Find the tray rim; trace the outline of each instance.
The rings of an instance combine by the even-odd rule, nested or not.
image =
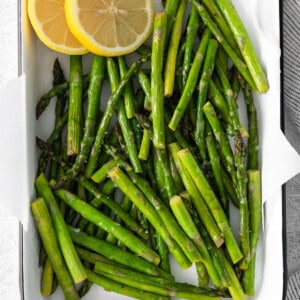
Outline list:
[[[283,284],[282,299],[285,300],[287,292],[288,277],[287,256],[287,231],[286,208],[287,204],[286,183],[282,187],[282,239],[283,261]],[[280,77],[280,114],[281,112],[280,119],[281,129],[285,135],[285,109],[283,96],[284,94],[284,86],[283,82],[284,74],[284,70],[283,66],[284,62],[284,58],[283,35],[283,0],[279,0],[279,17],[280,47],[281,50],[280,65],[281,72]]]

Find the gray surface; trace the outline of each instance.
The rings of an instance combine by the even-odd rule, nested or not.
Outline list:
[[[283,0],[283,26],[284,66],[284,101],[286,109],[286,136],[299,153],[300,151],[300,63],[300,0]],[[289,277],[287,296],[287,300],[299,300],[300,298],[300,212],[300,176],[298,175],[287,183],[287,235],[288,239],[287,244],[288,271]]]
[[[292,179],[287,183],[287,231],[288,241],[287,245],[288,261],[288,271],[289,275],[291,275],[300,269],[300,224],[299,220],[300,216],[300,174]],[[291,124],[293,123],[287,120],[291,120],[290,112],[286,112],[286,135],[287,137],[298,152],[300,152],[300,138],[299,131]]]

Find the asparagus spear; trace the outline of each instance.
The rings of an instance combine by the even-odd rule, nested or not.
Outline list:
[[[199,93],[197,103],[197,116],[195,132],[195,141],[199,149],[201,158],[205,161],[207,157],[206,153],[205,136],[205,121],[203,111],[203,105],[205,104],[207,97],[208,84],[211,78],[214,68],[215,62],[215,58],[217,53],[218,45],[217,41],[211,38],[207,47],[207,53],[205,57],[202,74],[201,75],[199,85]]]
[[[179,173],[175,162],[170,152],[169,154],[169,162],[171,174],[174,184],[174,192],[177,193],[181,192],[184,190],[184,186],[181,178]]]
[[[168,247],[161,236],[157,233],[156,233],[154,228],[150,223],[150,228],[149,228],[151,243],[153,249],[157,249],[157,251],[161,258],[161,261],[159,266],[166,271],[170,273],[169,251]],[[148,176],[150,177],[152,187],[156,190],[156,184],[155,177],[152,170],[148,168],[152,168],[151,164],[153,163],[148,160],[145,165],[148,166],[147,169]]]
[[[104,204],[113,211],[115,215],[119,217],[126,225],[129,229],[136,233],[142,238],[146,241],[149,236],[148,232],[140,225],[123,209],[121,205],[114,201],[110,198],[103,195],[96,195],[94,199],[90,201],[90,205],[91,205],[96,208],[98,208],[102,203]]]
[[[255,107],[254,102],[253,96],[250,88],[249,87],[242,78],[240,78],[240,82],[242,86],[243,91],[246,105],[247,109],[248,127],[249,134],[248,143],[248,155],[247,159],[248,163],[248,169],[251,170],[255,170],[259,169],[259,140],[258,127],[257,112]]]
[[[53,293],[55,282],[55,275],[54,270],[51,263],[49,258],[47,257],[46,261],[44,265],[41,280],[41,294],[44,296],[49,296]]]
[[[155,160],[154,164],[156,165],[157,163],[158,167],[158,168],[161,173],[158,178],[162,178],[162,181],[157,183],[160,187],[160,189],[165,189],[166,193],[166,196],[164,200],[168,203],[169,198],[173,196],[175,192],[174,191],[174,183],[172,178],[168,159],[167,158],[167,154],[166,150],[155,149],[154,152],[155,152],[154,156]]]
[[[191,150],[192,152],[196,150],[196,148],[191,145],[183,135],[180,131],[179,129],[175,130],[176,131],[169,130],[169,132],[175,139],[179,145],[183,148],[187,148]],[[171,117],[168,113],[167,111],[166,114],[165,118],[167,121],[168,122],[170,121]]]
[[[168,147],[175,162],[180,175],[182,179],[184,185],[191,197],[191,200],[200,218],[212,239],[218,248],[223,244],[224,240],[222,235],[206,204],[197,188],[194,183],[190,175],[187,171],[183,166],[177,154],[181,149],[177,143],[173,143],[168,145]]]
[[[129,119],[127,118],[126,113],[124,99],[119,102],[118,113],[118,118],[122,134],[128,154],[131,163],[136,173],[142,173],[142,169],[140,161],[138,158],[138,154],[136,146],[135,140]],[[110,84],[112,92],[113,94],[117,89],[120,81],[119,76],[119,72],[116,64],[113,58],[107,58],[107,67]]]
[[[194,264],[196,265],[195,266],[198,280],[198,286],[204,288],[209,284],[209,278],[206,267],[205,266],[202,262],[198,262]]]
[[[187,30],[186,35],[184,56],[183,61],[182,78],[183,86],[185,86],[190,69],[191,65],[193,50],[197,34],[197,32],[200,26],[200,22],[198,13],[194,6],[192,6],[191,11],[189,16],[189,20],[187,26]]]
[[[209,14],[206,8],[196,0],[191,0],[191,1],[196,7],[198,12],[204,23],[210,30],[215,37],[222,46],[232,61],[239,71],[249,84],[253,90],[257,90],[256,84],[255,84],[246,64],[239,57],[229,44],[215,22],[214,21]]]
[[[213,77],[212,77],[216,86],[220,92],[221,90],[222,92],[222,85],[220,80],[216,74],[213,74]]]
[[[133,118],[134,114],[134,103],[133,89],[131,81],[129,80],[125,89],[124,94],[124,104],[127,118],[129,119]],[[128,70],[128,67],[125,60],[124,56],[120,56],[119,58],[118,56],[118,62],[120,73],[121,80],[123,79],[125,75]]]
[[[63,93],[59,95],[58,94],[55,109],[55,118],[54,128],[55,130],[58,126],[58,125],[62,119],[64,114],[64,110],[66,101],[66,98],[64,93]],[[53,86],[55,86],[65,82],[66,80],[63,71],[59,62],[58,58],[57,58],[54,63],[53,70]],[[58,165],[54,162],[51,162],[50,173],[50,178],[56,178],[58,169]],[[54,148],[56,152],[62,151],[61,150],[61,143],[60,139],[61,137],[61,133],[58,138],[54,143]]]
[[[114,236],[135,253],[140,256],[153,263],[158,264],[160,260],[159,256],[149,248],[139,239],[130,231],[122,227],[117,223],[113,221],[102,213],[77,197],[77,196],[63,189],[59,189],[54,192],[58,197],[80,214],[82,216],[91,222]]]
[[[229,204],[226,195],[225,189],[221,172],[220,173],[221,165],[220,158],[218,153],[216,144],[215,139],[212,133],[211,128],[207,126],[208,127],[206,139],[207,148],[213,174],[218,188],[221,203],[225,213],[226,213],[227,216],[229,212]]]
[[[220,150],[225,161],[225,166],[230,175],[233,179],[234,184],[236,184],[236,173],[233,156],[232,150],[230,146],[229,141],[225,133],[213,107],[211,103],[207,102],[203,107],[203,110],[206,117],[210,125],[216,139],[220,146]]]
[[[243,273],[242,284],[247,295],[254,295],[255,273],[256,249],[259,237],[259,233],[261,224],[262,214],[261,183],[261,174],[259,170],[259,165],[258,152],[259,147],[257,115],[251,91],[243,79],[239,78],[243,90],[247,108],[249,136],[248,143],[248,169],[247,173],[248,177],[248,192],[249,210],[250,218],[249,222],[250,228],[250,259],[248,269]]]
[[[69,230],[74,243],[83,247],[91,250],[103,256],[111,261],[119,263],[132,269],[148,275],[157,276],[170,279],[174,278],[169,274],[164,271],[157,266],[140,257],[139,257],[132,253],[125,251],[118,247],[107,242],[92,236],[89,236],[76,228],[69,226]],[[100,259],[98,257],[97,261]]]
[[[167,15],[166,13],[160,13],[156,15],[154,22],[153,37],[152,45],[151,66],[151,95],[153,118],[153,143],[156,148],[165,149],[165,138],[164,115],[164,108],[163,85],[162,74],[163,68],[163,64],[165,41],[166,37]]]
[[[81,284],[81,285],[78,291],[78,293],[81,298],[88,293],[91,288],[93,285],[93,283],[87,279]],[[95,232],[95,228],[96,226],[92,223],[88,223],[87,229],[86,230],[87,234],[94,234]],[[92,264],[86,261],[83,261],[83,264],[85,268],[91,268],[92,266]],[[84,196],[82,195],[78,194],[81,196]],[[80,185],[77,186],[81,187]],[[84,199],[86,198],[81,198]]]
[[[165,158],[162,154],[163,150],[161,151],[157,149],[153,149],[154,163],[153,162],[156,181],[159,193],[165,203],[168,203],[169,196],[172,192],[173,188],[173,181],[170,179],[167,180],[168,174],[169,169],[167,165],[165,160],[163,163],[162,159]],[[170,270],[169,249],[162,236],[157,234],[156,238],[157,250],[161,257],[161,264],[162,268],[166,270]],[[158,158],[159,154],[161,159]]]
[[[140,289],[133,288],[127,285],[122,284],[116,281],[110,279],[101,275],[97,274],[87,269],[88,279],[91,281],[107,290],[115,292],[131,297],[139,299],[156,300],[162,300],[169,299],[169,297],[166,297],[162,296],[152,293],[140,290]]]
[[[77,155],[80,150],[81,135],[82,115],[82,80],[82,56],[78,55],[70,55],[70,85],[69,98],[68,121],[67,144],[68,145],[67,149],[68,155]]]
[[[228,58],[227,54],[223,48],[221,46],[218,51],[218,59],[220,62],[220,64],[224,72],[227,73],[228,71]]]
[[[47,140],[47,143],[51,145],[55,144],[59,139],[64,128],[67,123],[68,119],[68,113],[66,112],[56,123],[53,131]],[[48,160],[47,154],[43,152],[40,157],[39,159],[38,166],[38,173],[46,172],[45,171],[47,166]]]
[[[101,148],[105,134],[107,130],[115,109],[118,105],[119,99],[123,92],[125,88],[128,81],[137,70],[141,64],[148,60],[149,55],[147,55],[142,57],[130,66],[130,67],[121,81],[118,87],[108,100],[107,105],[99,126],[97,132],[95,139],[87,164],[85,171],[85,174],[88,178],[92,175],[97,165]]]
[[[234,157],[236,169],[236,178],[237,182],[236,186],[237,194],[239,199],[240,207],[240,230],[239,232],[241,248],[243,253],[243,259],[239,265],[240,269],[245,270],[248,268],[248,265],[250,258],[249,221],[249,206],[247,196],[247,184],[246,161],[246,154],[245,145],[243,139],[238,133],[235,137],[234,145],[234,149],[235,153]]]
[[[214,259],[216,268],[220,272],[219,274],[223,277],[221,277],[224,281],[224,286],[228,288],[230,294],[233,299],[242,300],[246,300],[246,298],[243,290],[235,272],[232,266],[228,261],[225,255],[223,250],[220,248],[219,249],[214,246],[203,229],[201,226],[200,230],[203,237],[206,243],[206,244],[209,248],[210,254],[211,252]]]
[[[103,240],[107,235],[106,231],[99,227],[98,226],[95,233],[95,237],[96,237]],[[111,211],[109,207],[105,206],[104,206],[102,210],[103,214],[106,216],[110,217],[111,213]]]
[[[240,51],[236,42],[234,36],[223,15],[217,4],[218,0],[203,0],[203,3],[210,14],[224,35],[224,36],[229,44],[236,53],[241,57],[242,57]]]
[[[153,162],[153,158],[150,154],[147,161],[146,160],[144,164],[145,172],[145,177],[150,180],[149,181],[153,190],[157,191],[158,189],[156,180],[156,176],[154,172]]]
[[[173,195],[174,188],[174,184],[172,178],[170,178],[171,174],[170,173],[170,169],[168,163],[166,159],[166,154],[165,150],[155,149],[154,147],[153,152],[154,161],[153,159],[154,166],[154,170],[156,178],[155,186],[157,185],[160,194],[164,201],[167,202],[169,197]],[[153,141],[153,134],[151,128],[151,122],[145,117],[136,113],[137,120],[147,132],[150,139]]]
[[[140,274],[132,274],[132,276],[129,275],[130,273],[125,274],[121,277],[119,273],[114,273],[112,269],[110,273],[107,272],[107,269],[103,269],[108,266],[100,263],[96,263],[96,272],[106,277],[126,285],[145,291],[151,292],[159,295],[168,296],[178,297],[186,299],[194,299],[207,300],[218,299],[218,296],[205,294],[206,290],[200,291],[202,290],[191,292],[176,288],[172,288],[169,286],[163,285],[156,283],[147,282],[146,280],[141,280]],[[149,275],[146,279],[152,280]],[[212,295],[215,292],[211,292]],[[209,293],[209,291],[206,292]]]
[[[79,290],[78,291],[79,296],[82,298],[87,294],[93,285],[94,283],[88,280],[86,280],[81,286]]]
[[[175,21],[177,9],[180,2],[179,0],[168,0],[165,6],[165,13],[167,14],[167,18],[166,35],[166,41],[168,42],[172,30],[173,24]]]
[[[119,264],[95,252],[90,251],[80,247],[76,246],[76,250],[79,256],[83,261],[88,262],[93,265],[97,264],[95,263],[98,262],[102,262],[107,263],[113,265],[119,265]],[[69,230],[72,231],[72,229],[73,228],[69,227]]]
[[[100,56],[94,55],[93,60],[91,73],[90,78],[90,83],[88,91],[87,108],[87,112],[86,116],[83,136],[80,145],[80,151],[71,169],[67,171],[65,175],[61,178],[59,183],[57,183],[57,187],[61,186],[65,183],[69,181],[76,176],[86,162],[90,151],[94,141],[96,132],[96,124],[100,109],[100,97],[105,74],[105,65],[106,59]]]
[[[224,185],[226,191],[230,199],[234,205],[235,207],[239,208],[239,200],[236,193],[235,187],[232,180],[222,165],[220,169],[220,170]]]
[[[174,85],[177,85],[177,89],[174,89],[174,91],[181,93],[183,89],[183,85],[182,70],[183,59],[186,45],[185,43],[186,42],[182,43],[178,50],[178,51],[175,64],[175,81]]]
[[[152,107],[151,94],[151,85],[150,80],[146,73],[142,70],[139,70],[138,74],[137,72],[137,78],[145,94],[145,98],[144,107],[146,110],[151,111]]]
[[[110,160],[101,166],[101,168],[96,171],[91,177],[91,178],[95,183],[99,184],[104,181],[107,177],[107,172],[113,168],[113,167],[117,166],[118,162],[115,160],[112,159]]]
[[[148,283],[152,285],[164,287],[166,289],[182,292],[182,293],[199,294],[199,296],[203,295],[212,296],[218,296],[218,292],[214,290],[208,289],[202,289],[190,284],[176,282],[172,280],[159,277],[155,276],[151,276],[140,273],[118,265],[114,265],[104,262],[98,261],[95,265],[95,272],[100,274],[104,273],[125,278],[131,279],[137,282],[142,283]]]
[[[128,158],[128,151],[125,144],[123,136],[121,132],[121,129],[119,123],[116,123],[114,127],[114,132],[116,136],[118,142],[118,146],[119,146],[121,151],[125,153]]]
[[[151,139],[149,135],[149,131],[145,129],[144,129],[143,133],[143,137],[141,145],[138,156],[140,160],[147,160],[149,155],[149,153],[151,146]]]
[[[222,85],[223,90],[225,97],[226,98],[229,110],[229,114],[231,118],[232,122],[231,121],[232,125],[234,131],[238,131],[241,133],[242,137],[248,137],[248,133],[241,123],[239,117],[237,105],[235,100],[233,96],[233,92],[230,85],[227,75],[224,71],[220,64],[220,60],[217,60],[216,66],[216,70]]]
[[[206,50],[211,34],[209,30],[206,28],[203,34],[197,51],[190,71],[188,76],[187,81],[179,101],[171,119],[169,123],[169,128],[175,131],[191,99],[193,93],[196,87],[197,81],[199,77],[199,71],[200,71],[205,54]]]
[[[137,148],[139,148],[141,146],[143,131],[141,127],[136,118],[137,117],[133,117],[130,121],[131,121],[131,124],[132,128],[135,138]]]
[[[237,69],[233,66],[230,71],[231,75],[231,83],[233,94],[233,98],[237,101],[241,87],[240,81],[239,78],[240,75]]]
[[[228,105],[223,95],[219,90],[213,79],[211,79],[209,83],[208,96],[209,99],[219,113],[222,117],[222,118],[226,123],[227,125],[231,126],[232,120],[230,117],[228,106]]]
[[[191,216],[185,206],[182,200],[179,196],[173,196],[170,200],[170,206],[178,222],[200,251],[202,257],[201,261],[205,267],[214,285],[218,286],[222,285],[218,274],[214,266],[213,262],[201,236]]]
[[[242,254],[234,236],[227,218],[220,204],[208,182],[193,156],[187,149],[184,149],[176,153],[177,154],[184,166],[190,174],[192,178],[198,189],[202,195],[215,219],[220,229],[224,235],[225,243],[226,247],[231,258],[234,264],[242,259]]]
[[[170,252],[169,251],[168,246],[163,239],[157,232],[155,242],[157,251],[161,258],[161,261],[159,266],[164,270],[170,273],[171,275],[171,269],[169,255]]]
[[[130,199],[124,195],[123,196],[120,202],[120,206],[128,213],[132,205],[132,203]],[[110,241],[115,244],[117,243],[119,247],[123,246],[122,243],[115,238],[110,234],[108,234],[106,240],[109,241]],[[122,222],[121,218],[115,215],[114,217],[117,223],[122,224]],[[150,234],[146,236],[149,237]],[[156,249],[151,248],[154,250]],[[146,232],[148,233],[147,230]]]
[[[243,286],[245,293],[251,296],[254,295],[255,275],[256,248],[258,243],[261,223],[262,217],[262,210],[261,187],[261,175],[260,171],[256,170],[248,170],[248,193],[250,216],[250,239],[251,255],[248,267],[248,269],[244,271],[242,281]]]
[[[77,254],[71,239],[64,220],[59,207],[46,178],[43,173],[36,178],[35,182],[39,195],[43,197],[49,209],[57,237],[62,253],[67,265],[70,272],[75,283],[78,283],[84,280],[86,276],[84,269],[80,260]]]
[[[164,97],[168,97],[172,96],[174,88],[175,80],[175,75],[176,59],[182,32],[183,22],[184,15],[186,10],[187,0],[181,0],[179,4],[175,20],[172,28],[172,32],[169,44],[167,56],[165,65],[164,70]]]
[[[221,288],[228,288],[231,284],[231,279],[230,281],[229,275],[225,266],[221,258],[222,252],[219,250],[222,248],[217,248],[208,235],[208,233],[206,229],[200,224],[198,224],[198,228],[200,233],[202,237],[213,262],[215,268],[221,280]]]
[[[221,257],[223,263],[226,269],[229,276],[230,282],[231,280],[231,284],[228,288],[229,291],[233,299],[246,300],[246,296],[245,295],[242,287],[236,275],[236,274],[231,265],[226,258],[224,254],[222,254]]]
[[[78,295],[70,274],[62,256],[58,243],[49,212],[46,204],[44,200],[41,198],[31,203],[31,208],[34,219],[45,249],[63,291],[64,295],[66,299],[71,300],[79,299]]]
[[[216,2],[223,14],[230,28],[234,35],[236,42],[238,45],[245,61],[251,74],[257,88],[260,93],[265,93],[269,89],[269,85],[265,74],[260,63],[248,33],[234,6],[233,5],[231,0],[217,0]]]
[[[46,109],[50,103],[51,99],[57,96],[63,95],[68,89],[69,87],[69,83],[67,80],[66,82],[56,85],[43,95],[41,97],[36,107],[36,118],[37,120]],[[83,88],[85,89],[89,83],[90,79],[90,74],[85,74],[82,79],[83,81]]]
[[[115,190],[116,188],[112,181],[109,178],[103,185],[100,190],[101,193],[106,196],[111,196]]]

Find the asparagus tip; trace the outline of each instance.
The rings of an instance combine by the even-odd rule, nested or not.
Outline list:
[[[43,112],[44,110],[44,100],[43,102],[44,97],[42,96],[39,101],[36,107],[36,119],[37,121]]]

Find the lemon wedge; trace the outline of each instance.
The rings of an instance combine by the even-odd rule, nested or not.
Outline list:
[[[65,0],[65,15],[69,28],[74,35],[86,49],[96,54],[107,56],[117,56],[127,54],[137,49],[149,36],[152,30],[153,20],[153,5],[152,0]]]
[[[64,12],[64,0],[28,0],[28,13],[29,19],[35,32],[40,40],[47,46],[55,51],[71,55],[77,55],[84,54],[88,52],[73,35],[68,28]]]

